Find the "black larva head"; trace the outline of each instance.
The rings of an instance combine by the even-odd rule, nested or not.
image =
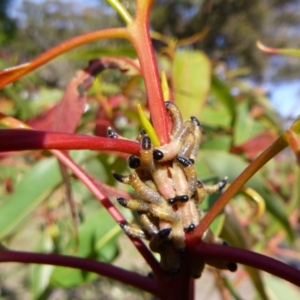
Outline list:
[[[165,106],[167,107],[171,105],[172,103],[169,101],[165,101]]]
[[[204,185],[202,181],[198,179],[197,182],[197,187],[203,187],[203,185]]]
[[[146,135],[146,130],[145,129],[141,129],[140,132],[140,133],[142,136]]]
[[[150,136],[144,135],[142,139],[141,144],[143,150],[150,150],[152,146],[152,143],[150,138],[148,137]]]
[[[164,156],[163,152],[157,149],[156,148],[153,152],[153,159],[157,160],[161,160]]]
[[[190,118],[191,120],[196,126],[201,127],[202,127],[200,122],[195,116],[191,116]]]
[[[189,159],[186,158],[181,156],[178,156],[177,159],[179,163],[185,167],[187,167],[191,165],[192,164]]]
[[[196,228],[194,224],[190,224],[187,228],[184,229],[185,232],[190,232],[194,230]]]
[[[179,274],[180,273],[180,269],[171,269],[170,271],[169,269],[169,274],[173,276]]]
[[[124,223],[120,222],[119,221],[119,225],[123,230],[124,228],[127,224],[128,223],[122,222]]]
[[[112,172],[113,177],[118,181],[122,183],[124,183],[123,178],[125,176],[115,173],[116,172]]]
[[[172,205],[176,203],[177,202],[177,198],[175,197],[173,198],[171,198],[167,200],[168,203]]]
[[[132,155],[128,157],[128,163],[130,168],[135,169],[139,167],[141,162],[140,163],[140,158],[136,156]]]
[[[226,177],[222,180],[221,180],[218,186],[219,191],[220,191],[225,187],[227,183],[228,177]]]
[[[179,195],[181,196],[176,196],[177,201],[182,202],[187,202],[189,200],[189,196],[187,195]]]
[[[128,206],[127,205],[126,200],[122,197],[117,197],[117,199],[118,203],[124,207]]]
[[[172,228],[165,228],[161,230],[160,230],[157,234],[160,239],[166,239],[169,235],[172,230]]]
[[[194,279],[199,279],[201,277],[201,273],[196,273],[198,274],[194,274],[192,275]]]
[[[116,132],[110,127],[108,127],[107,130],[107,136],[110,138],[118,138],[118,136]]]
[[[237,264],[235,262],[232,262],[228,263],[228,270],[232,272],[235,272],[237,269]]]
[[[223,246],[228,246],[229,244],[224,240],[222,243]]]

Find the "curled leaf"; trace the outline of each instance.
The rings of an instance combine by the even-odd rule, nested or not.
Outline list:
[[[140,104],[137,105],[138,112],[142,126],[146,131],[150,138],[154,146],[159,146],[160,144],[159,140],[154,129],[152,125],[145,115],[142,109]]]

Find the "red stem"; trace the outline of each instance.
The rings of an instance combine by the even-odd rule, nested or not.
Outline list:
[[[201,243],[189,248],[189,253],[195,257],[200,257],[204,259],[216,259],[225,261],[229,261],[240,263],[269,273],[292,283],[300,287],[300,271],[284,263],[270,257],[247,250],[233,247],[228,247],[217,245]]]
[[[110,264],[105,263],[90,259],[68,256],[64,255],[50,254],[34,253],[6,250],[0,251],[0,262],[12,262],[42,264],[67,267],[88,271],[120,281],[124,283],[146,291],[152,294],[157,295],[157,289],[156,284],[154,280],[149,278],[130,271],[125,270]]]
[[[156,132],[161,143],[165,144],[169,142],[168,125],[168,118],[161,89],[160,77],[159,76],[154,52],[149,32],[149,17],[151,6],[150,1],[147,2],[143,1],[137,1],[136,18],[132,23],[128,25],[128,30],[130,34],[130,39],[137,53],[139,59],[147,93],[152,124]]]
[[[8,84],[13,82],[23,76],[45,64],[56,57],[73,49],[82,45],[102,39],[111,38],[116,38],[129,39],[129,36],[127,28],[112,28],[110,29],[100,30],[80,35],[66,41],[56,46],[45,52],[32,61],[28,63],[23,66],[18,66],[15,68],[4,70],[0,72],[0,88],[1,88]]]
[[[0,131],[0,151],[34,150],[51,149],[67,150],[72,149],[99,150],[124,152],[131,154],[138,155],[140,147],[138,143],[133,141],[120,139],[115,139],[75,134],[68,134],[64,133],[43,131],[19,129],[4,129]]]
[[[80,179],[101,203],[107,210],[116,221],[124,223],[126,221],[122,215],[115,206],[104,194],[101,189],[101,186],[79,166],[75,163],[64,153],[60,151],[56,150],[52,150],[52,153],[67,167],[74,173],[74,175]],[[162,271],[157,261],[154,257],[152,253],[140,239],[135,238],[128,236],[130,238],[134,245],[149,265],[154,273],[159,277]]]

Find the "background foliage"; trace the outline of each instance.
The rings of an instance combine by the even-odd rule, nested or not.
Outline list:
[[[201,180],[212,183],[228,175],[231,182],[259,152],[267,147],[284,129],[283,121],[271,105],[266,92],[251,81],[243,80],[246,75],[258,82],[269,77],[265,69],[268,63],[267,57],[255,48],[255,41],[259,39],[274,46],[298,47],[295,31],[299,21],[295,15],[298,4],[294,1],[157,1],[152,15],[153,29],[177,40],[161,38],[153,41],[159,54],[158,59],[160,67],[166,71],[176,102],[187,119],[192,113],[201,120],[205,131],[200,156],[196,163]],[[10,155],[1,154],[0,191],[0,236],[4,243],[16,249],[72,254],[125,265],[118,257],[136,255],[131,248],[120,247],[121,230],[78,180],[71,177],[70,182],[78,216],[78,236],[67,202],[66,190],[56,161],[46,152],[35,151]],[[251,218],[255,208],[243,193],[237,196],[213,225],[214,230],[235,246],[258,250],[279,257],[289,263],[299,267],[298,240],[296,233],[299,226],[299,171],[291,154],[287,151],[282,153],[255,176],[248,184],[265,199],[267,214],[253,222]],[[60,42],[84,32],[122,25],[119,19],[101,0],[98,7],[73,6],[59,1],[46,1],[38,5],[24,0],[22,17],[17,24],[9,15],[9,1],[3,1],[0,7],[1,25],[0,41],[2,67],[25,62]],[[56,119],[50,112],[61,99],[65,85],[75,75],[75,70],[86,65],[89,59],[110,54],[128,56],[134,56],[132,49],[127,43],[118,41],[103,41],[74,51],[1,91],[0,110],[26,122],[37,128],[50,128]],[[76,132],[104,135],[106,126],[111,125],[126,137],[135,137],[138,130],[138,119],[135,104],[144,101],[144,90],[140,79],[135,76],[128,78],[116,71],[106,71],[90,91],[87,110]],[[7,265],[0,275],[3,287],[1,297],[9,300],[11,296],[43,299],[62,292],[63,297],[96,299],[99,293],[118,299],[119,290],[113,291],[108,281],[87,273],[57,267],[31,266],[30,278],[25,267]],[[125,161],[122,157],[88,151],[73,151],[72,156],[77,162],[98,180],[116,186],[110,171],[115,170],[119,173],[128,172]],[[241,267],[237,276],[245,277],[249,273],[252,284],[250,296],[264,297],[264,291],[274,285],[274,279]],[[277,58],[269,72],[282,80],[300,76],[296,71],[298,65],[291,66],[290,61]],[[204,30],[209,27],[207,34],[194,43],[180,46],[180,41]],[[214,288],[218,287],[221,293],[228,282],[224,274],[213,272],[217,279]],[[210,196],[203,205],[203,210],[208,210],[217,197]],[[283,282],[280,289],[290,294],[297,291]],[[148,271],[141,261],[141,265],[129,265],[144,273]],[[236,278],[231,289],[241,292],[241,285]],[[143,299],[148,296],[135,292],[127,297]],[[16,292],[9,282],[12,277],[18,278]],[[130,221],[133,217],[124,209],[124,213]],[[126,2],[133,12],[132,2]],[[57,287],[70,289],[66,293]],[[275,299],[283,299],[277,294]],[[48,118],[42,118],[44,112]]]

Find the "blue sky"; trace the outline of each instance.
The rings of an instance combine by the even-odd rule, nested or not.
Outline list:
[[[272,84],[268,85],[268,89],[271,93],[271,99],[274,106],[279,111],[282,116],[290,116],[295,117],[300,114],[300,78],[299,81],[294,81],[289,83],[277,84]],[[299,71],[299,78],[300,76],[300,69]],[[299,66],[300,64],[300,58],[299,60]]]
[[[287,83],[281,84],[276,84],[271,82],[266,85],[266,89],[270,92],[270,97],[273,104],[282,116],[287,117],[292,116],[290,117],[295,117],[300,115],[300,78],[299,81],[295,81]],[[13,16],[17,16],[17,12],[21,5],[23,0],[14,0],[10,11]],[[88,6],[93,6],[98,4],[100,0],[85,0],[84,4]],[[79,0],[60,0],[66,2],[71,2],[73,5],[77,3],[82,5],[84,3]],[[32,0],[30,1],[38,3],[44,0]],[[299,79],[300,77],[300,67],[299,69]],[[300,58],[299,60],[299,67],[300,65]]]

